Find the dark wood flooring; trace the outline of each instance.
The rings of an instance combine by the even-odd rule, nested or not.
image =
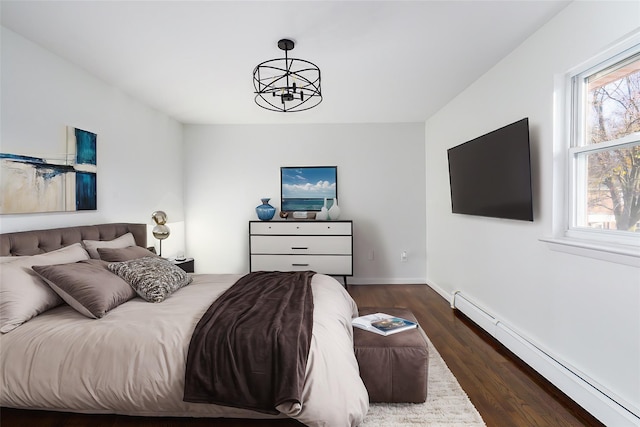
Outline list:
[[[541,376],[534,371],[496,340],[457,310],[451,310],[449,302],[426,285],[382,285],[378,286],[352,286],[348,289],[360,308],[367,305],[378,306],[408,306],[417,317],[420,324],[488,426],[556,427],[569,426],[604,426],[601,423]]]
[[[425,331],[489,427],[547,426],[551,427],[574,426],[603,426],[597,420],[521,361],[503,346],[460,313],[451,309],[448,302],[426,285],[391,285],[357,286],[350,285],[349,291],[359,306],[388,307],[409,307],[414,313]],[[151,427],[214,426],[236,427],[295,426],[302,425],[292,420],[248,420],[149,418],[114,415],[87,415],[2,408],[0,415],[1,427],[35,426],[106,427],[146,426]]]

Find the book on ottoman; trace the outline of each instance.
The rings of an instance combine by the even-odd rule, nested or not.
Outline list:
[[[383,313],[376,313],[358,317],[352,320],[352,326],[385,336],[416,328],[418,323],[402,318],[393,316]]]

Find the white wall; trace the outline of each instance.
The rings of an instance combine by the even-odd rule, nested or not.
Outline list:
[[[408,124],[286,125],[219,125],[205,126],[185,125],[186,186],[185,197],[187,255],[196,258],[196,272],[241,273],[248,271],[248,220],[257,220],[255,209],[262,197],[271,197],[272,206],[280,207],[280,166],[338,165],[338,197],[342,218],[354,221],[354,277],[348,283],[425,283],[425,195],[424,124]],[[408,262],[400,263],[401,250],[408,250]],[[368,260],[372,250],[374,260]]]
[[[97,133],[97,182],[98,210],[85,212],[7,215],[0,216],[0,232],[111,222],[132,222],[151,223],[151,213],[159,208],[166,211],[170,221],[184,221],[182,193],[183,174],[182,151],[182,125],[167,116],[141,104],[118,90],[6,28],[1,29],[1,116],[0,151],[5,153],[41,155],[64,147],[66,126],[70,125]]]
[[[511,54],[426,122],[427,236],[427,281],[445,294],[459,290],[495,316],[513,327],[554,357],[581,371],[592,383],[601,385],[608,394],[638,411],[640,407],[640,271],[633,267],[552,251],[538,239],[551,236],[552,198],[554,75],[565,73],[640,25],[640,2],[583,2],[574,2]],[[446,149],[524,117],[530,117],[535,211],[534,223],[451,214]]]

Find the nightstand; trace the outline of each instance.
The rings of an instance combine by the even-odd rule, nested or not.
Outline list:
[[[192,258],[187,258],[183,260],[181,260],[171,259],[171,263],[172,262],[177,266],[183,270],[188,273],[194,273],[194,259]]]

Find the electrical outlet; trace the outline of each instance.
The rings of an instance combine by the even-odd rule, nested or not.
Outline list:
[[[406,250],[401,252],[401,256],[400,258],[401,262],[407,262],[408,260],[408,254]]]
[[[371,261],[373,261],[375,258],[375,254],[373,249],[372,248],[369,252],[368,256],[368,260]]]

